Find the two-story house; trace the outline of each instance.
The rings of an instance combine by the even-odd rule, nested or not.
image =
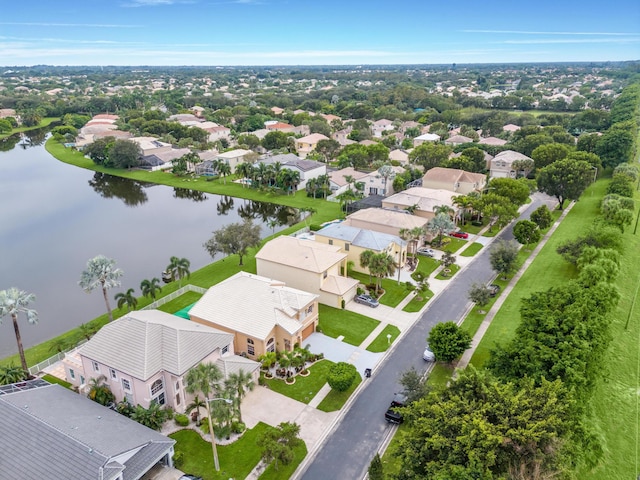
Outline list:
[[[291,154],[282,154],[266,156],[263,157],[258,161],[267,164],[274,164],[278,163],[282,169],[288,169],[298,172],[300,181],[297,186],[297,190],[305,190],[308,181],[323,175],[326,175],[327,171],[326,164],[324,163],[311,160],[301,159],[297,155],[289,153]]]
[[[520,160],[532,160],[531,158],[521,153],[511,150],[506,150],[499,153],[490,161],[490,178],[517,178],[518,173],[513,166],[513,162]]]
[[[457,194],[449,190],[441,189],[434,189],[422,187],[413,187],[386,198],[382,200],[382,208],[402,211],[406,210],[413,211],[413,215],[428,219],[428,220],[436,216],[435,209],[439,206],[448,206],[456,212],[457,208],[454,204],[453,199]]]
[[[314,151],[317,145],[320,140],[328,140],[328,137],[322,134],[318,133],[314,133],[297,139],[295,139],[295,147],[298,154],[303,160],[307,155]]]
[[[426,188],[445,190],[465,195],[473,191],[480,192],[485,188],[486,182],[486,175],[477,173],[473,173],[458,169],[435,167],[426,172],[422,180],[422,186]]]

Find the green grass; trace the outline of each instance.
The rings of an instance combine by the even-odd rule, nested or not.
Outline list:
[[[400,333],[400,330],[396,326],[392,325],[387,325],[382,331],[367,348],[368,351],[375,352],[383,352],[387,350],[392,343],[393,343]],[[387,339],[387,335],[391,335],[390,341]]]
[[[410,428],[407,422],[400,424],[388,447],[381,458],[382,461],[385,479],[390,479],[395,477],[400,471],[401,465],[400,456],[398,450],[402,438]]]
[[[460,239],[455,237],[449,237],[450,241],[449,243],[439,250],[446,252],[454,253],[467,243],[467,240]]]
[[[494,225],[493,227],[485,231],[482,236],[485,237],[490,237],[488,238],[494,237],[498,234],[500,233],[501,229]]]
[[[344,342],[357,346],[361,344],[364,340],[376,327],[381,322],[356,313],[345,310],[335,308],[320,304],[319,309],[319,326],[323,334],[327,335],[333,338],[340,336],[344,336]]]
[[[467,221],[467,223],[466,224],[459,226],[466,232],[470,234],[468,235],[477,235],[482,229],[486,227],[486,221],[482,221],[482,225],[473,225],[471,221]]]
[[[402,282],[398,285],[398,280],[387,278],[381,280],[381,287],[384,291],[384,294],[378,298],[379,302],[384,305],[392,307],[396,307],[406,296],[408,292]],[[358,272],[350,272],[350,276],[364,285],[369,285],[369,275]],[[373,278],[373,282],[375,282],[375,278]]]
[[[406,312],[413,313],[420,311],[433,296],[435,294],[429,289],[421,296],[415,295],[412,299],[402,310]]]
[[[294,472],[307,454],[307,448],[303,441],[297,447],[293,448],[294,454],[293,461],[288,465],[279,464],[276,471],[274,464],[270,464],[259,478],[262,480],[278,480],[292,477]]]
[[[436,276],[435,278],[441,280],[448,280],[452,278],[459,270],[460,268],[461,267],[455,264],[449,267],[450,273],[448,273],[446,277],[444,274],[444,269],[439,272]]]
[[[17,133],[20,133],[38,129],[43,128],[60,119],[59,117],[44,117],[41,121],[37,126],[29,127],[19,127],[14,129],[10,132],[6,133],[0,133],[0,139],[8,137]]]
[[[299,375],[295,376],[296,382],[290,386],[283,380],[276,378],[263,380],[271,390],[306,404],[314,397],[327,381],[327,376],[330,368],[335,364],[328,360],[322,360],[312,365],[309,369],[310,373],[307,377]]]
[[[433,368],[427,379],[427,384],[433,387],[440,386],[445,386],[450,380],[452,376],[454,371],[454,367],[450,364],[436,363]]]
[[[194,303],[198,301],[203,295],[197,292],[189,291],[176,298],[158,307],[158,310],[173,314]]]
[[[482,243],[475,242],[472,244],[460,253],[460,256],[467,257],[471,257],[476,255],[483,247]]]
[[[362,377],[358,374],[356,379],[349,389],[344,392],[338,392],[332,389],[329,393],[320,403],[317,408],[322,411],[327,412],[333,412],[341,409],[351,395],[362,381]]]
[[[72,389],[72,384],[66,381],[54,376],[49,374],[42,375],[42,379],[52,384],[58,384],[68,389]]]
[[[418,265],[415,271],[411,274],[412,278],[416,279],[414,275],[418,272],[422,273],[424,277],[428,277],[440,266],[440,262],[430,257],[422,256],[417,258],[419,258]]]

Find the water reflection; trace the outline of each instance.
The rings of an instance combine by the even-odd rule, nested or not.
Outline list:
[[[297,209],[287,206],[248,200],[238,208],[238,214],[242,219],[258,220],[263,223],[275,222],[277,226],[292,225],[300,221],[300,215]]]
[[[234,209],[234,198],[224,195],[226,196],[222,196],[216,207],[218,215],[227,215],[230,211]]]
[[[21,138],[19,134],[15,134],[0,140],[0,152],[7,152],[15,148],[15,147],[19,142]]]
[[[114,176],[104,173],[96,172],[93,177],[88,182],[95,192],[104,198],[118,198],[123,200],[124,204],[130,207],[134,207],[145,203],[149,200],[147,194],[143,188],[149,184],[119,177]]]
[[[173,196],[178,199],[187,199],[191,200],[195,202],[202,202],[207,200],[208,198],[204,192],[188,189],[184,188],[174,187]]]
[[[43,145],[46,139],[49,130],[46,128],[37,129],[28,131],[22,134],[22,139],[20,143],[21,147],[25,149],[32,147]]]

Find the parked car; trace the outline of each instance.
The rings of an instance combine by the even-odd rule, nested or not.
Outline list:
[[[362,294],[355,297],[354,300],[357,303],[369,306],[370,307],[374,308],[379,306],[379,304],[378,300],[369,295],[363,294]]]
[[[467,232],[459,231],[455,231],[449,233],[450,236],[458,238],[467,239],[469,235]]]
[[[184,474],[186,475],[181,476],[179,480],[202,480],[202,477],[200,477],[188,474]]]
[[[499,285],[495,284],[490,284],[488,287],[490,296],[493,297],[495,297],[500,290],[501,288]]]
[[[403,394],[396,393],[389,407],[384,416],[386,421],[390,423],[399,424],[403,422],[403,417],[399,412],[395,410],[398,407],[404,407],[407,399]]]
[[[421,247],[416,250],[416,253],[419,255],[427,256],[429,257],[433,257],[435,253],[434,250],[431,249],[427,247]]]
[[[429,347],[426,347],[426,348],[423,353],[423,359],[426,361],[431,362],[435,362],[436,360],[435,354],[431,351]]]

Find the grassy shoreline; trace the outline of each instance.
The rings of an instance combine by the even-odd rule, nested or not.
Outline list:
[[[44,117],[41,121],[37,126],[27,127],[19,127],[14,129],[8,133],[0,133],[0,140],[4,139],[16,134],[30,131],[35,130],[49,126],[52,123],[61,119],[58,117]]]

